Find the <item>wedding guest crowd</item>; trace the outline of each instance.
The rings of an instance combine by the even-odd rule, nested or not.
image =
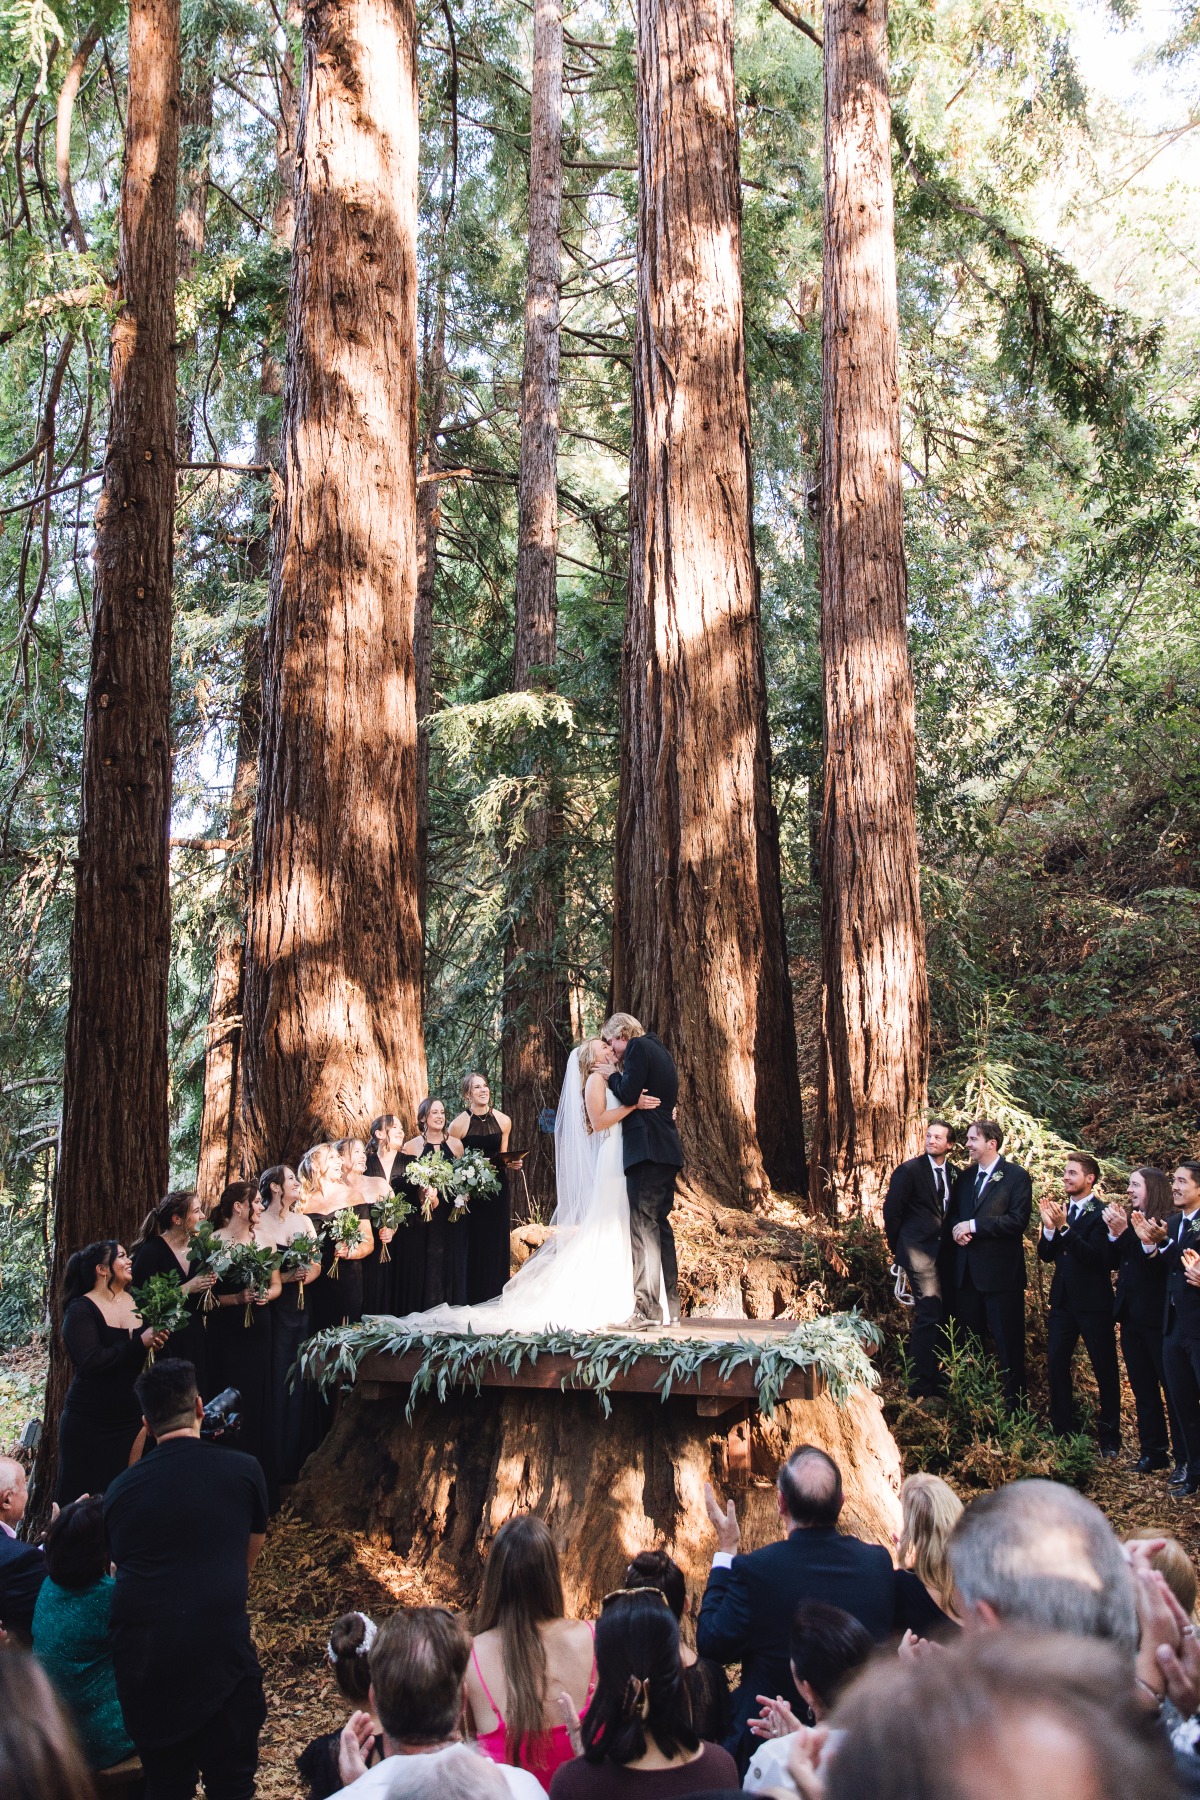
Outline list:
[[[1097,1432],[1102,1459],[1117,1459],[1121,1448],[1121,1392],[1118,1339],[1135,1405],[1139,1452],[1133,1468],[1141,1475],[1171,1469],[1170,1487],[1182,1498],[1200,1491],[1200,1162],[1183,1162],[1171,1177],[1149,1165],[1131,1172],[1123,1202],[1100,1194],[1101,1165],[1088,1153],[1074,1151],[1063,1160],[1060,1197],[1047,1197],[1038,1207],[1037,1260],[1050,1268],[1047,1325],[1047,1369],[1050,1429],[1063,1437],[1079,1429],[1072,1368],[1080,1341],[1092,1366],[1098,1395]],[[883,1208],[884,1233],[912,1308],[910,1397],[934,1401],[945,1392],[948,1327],[991,1343],[1011,1409],[1027,1405],[1025,1374],[1025,1234],[1034,1207],[1028,1173],[1002,1154],[1003,1127],[978,1119],[966,1134],[967,1167],[954,1172],[955,1130],[943,1120],[930,1121],[923,1153],[894,1170]]]

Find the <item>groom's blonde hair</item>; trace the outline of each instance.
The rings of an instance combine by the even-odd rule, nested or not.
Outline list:
[[[638,1020],[628,1013],[618,1012],[611,1016],[601,1029],[601,1037],[606,1043],[617,1037],[628,1039],[634,1039],[645,1035],[644,1028]]]

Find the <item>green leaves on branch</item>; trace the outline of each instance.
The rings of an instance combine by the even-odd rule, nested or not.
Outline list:
[[[46,91],[50,62],[57,48],[66,43],[66,34],[55,13],[45,0],[11,0],[2,15],[21,57],[37,67],[38,74],[35,92],[41,94]]]

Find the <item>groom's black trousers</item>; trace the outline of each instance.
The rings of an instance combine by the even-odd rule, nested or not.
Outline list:
[[[671,1318],[679,1317],[678,1272],[675,1242],[669,1216],[673,1205],[677,1167],[644,1159],[625,1170],[629,1202],[636,1312],[657,1319],[661,1317],[660,1288],[664,1279]]]

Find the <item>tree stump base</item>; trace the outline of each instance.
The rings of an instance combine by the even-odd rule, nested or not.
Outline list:
[[[476,1600],[487,1548],[500,1525],[517,1512],[535,1512],[548,1526],[561,1552],[567,1608],[574,1616],[595,1617],[604,1594],[622,1584],[628,1560],[643,1548],[664,1548],[678,1561],[695,1596],[707,1580],[714,1542],[703,1505],[706,1480],[737,1503],[744,1551],[780,1536],[773,1479],[786,1452],[805,1441],[825,1448],[841,1467],[845,1489],[843,1529],[891,1548],[899,1523],[900,1456],[875,1396],[858,1387],[841,1407],[828,1395],[782,1401],[767,1419],[752,1400],[740,1400],[716,1419],[699,1412],[703,1398],[614,1391],[608,1418],[592,1392],[513,1386],[420,1397],[407,1420],[408,1389],[365,1378],[345,1400],[329,1438],[306,1464],[292,1504],[313,1523],[357,1530],[419,1566],[440,1593],[465,1608]]]

